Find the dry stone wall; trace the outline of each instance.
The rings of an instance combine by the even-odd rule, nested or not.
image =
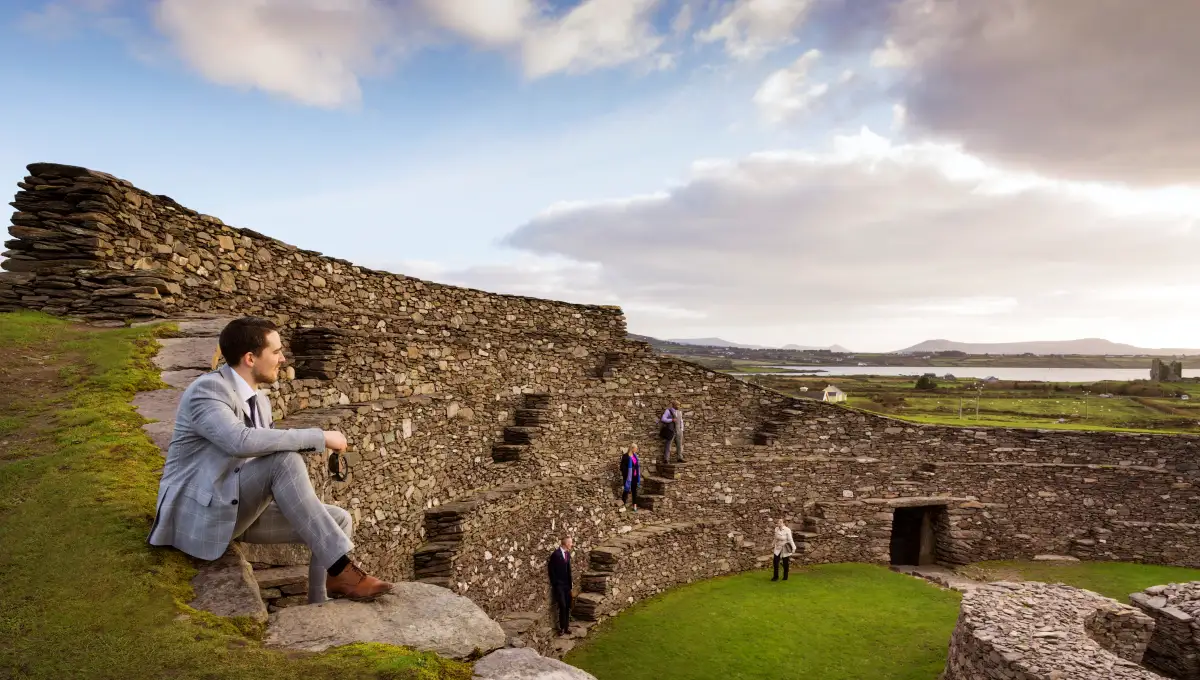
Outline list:
[[[47,163],[31,164],[12,205],[16,208],[4,267],[9,273],[0,289],[0,304],[7,308],[31,308],[97,320],[159,317],[189,311],[220,311],[264,316],[284,322],[300,319],[309,324],[331,324],[339,328],[383,330],[394,324],[416,324],[435,334],[440,329],[486,327],[489,334],[541,331],[599,340],[625,337],[624,317],[618,308],[580,305],[471,290],[373,270],[292,246],[254,231],[223,224],[219,219],[186,208],[166,196],[150,194],[117,177],[79,167]]]
[[[1138,665],[1154,628],[1154,620],[1133,608],[1092,592],[1060,585],[1029,582],[1015,583],[998,582],[972,590],[964,595],[957,624],[952,635],[944,675],[945,680],[1091,680],[1098,678],[1117,680],[1154,680],[1160,676]]]
[[[949,563],[1050,553],[1200,566],[1200,492],[1196,492],[1200,437],[1186,436],[968,428],[910,424],[811,400],[794,399],[678,359],[654,356],[646,343],[629,341],[620,309],[485,293],[363,268],[221,222],[109,175],[71,166],[35,163],[19,186],[0,282],[0,310],[33,309],[104,323],[214,312],[264,315],[278,322],[293,365],[269,392],[278,426],[340,428],[350,440],[350,476],[337,482],[317,459],[310,472],[321,497],[350,510],[356,521],[357,558],[384,577],[436,579],[476,600],[493,616],[546,614],[543,561],[565,526],[584,552],[652,523],[705,523],[764,556],[774,517],[789,520],[803,545],[798,561],[887,561],[894,509],[910,503],[940,507],[933,520],[937,557]],[[634,517],[617,509],[616,467],[628,444],[638,443],[644,465],[643,512]],[[656,421],[670,399],[683,402],[685,466],[652,466],[661,453]],[[679,551],[678,570],[704,567],[698,552]],[[641,562],[631,560],[621,578],[637,580]],[[702,535],[678,529],[679,540]]]
[[[1130,594],[1130,603],[1155,621],[1155,627],[1145,654],[1145,664],[1173,678],[1184,680],[1200,680],[1200,624],[1196,617],[1200,616],[1200,582],[1152,586],[1143,592]]]

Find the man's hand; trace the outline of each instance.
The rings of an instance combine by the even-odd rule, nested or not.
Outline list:
[[[324,431],[325,445],[327,449],[340,452],[345,451],[347,447],[347,441],[344,435],[337,431]]]

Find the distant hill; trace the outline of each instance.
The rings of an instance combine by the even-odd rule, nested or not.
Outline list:
[[[702,338],[668,339],[664,342],[688,345],[737,348],[746,349],[769,349],[765,346],[737,343],[714,337]]]
[[[839,345],[834,345],[826,347],[816,346],[805,346],[793,344],[787,344],[782,347],[782,349],[791,350],[807,351],[816,350],[825,350],[837,353],[851,353],[849,350]]]
[[[1154,355],[1159,356],[1200,355],[1200,349],[1190,349],[1172,348],[1154,349],[1142,348],[1098,338],[1088,338],[1076,340],[1016,342],[1010,343],[964,343],[941,339],[929,340],[899,351],[904,354],[928,353],[943,351],[959,351],[971,354],[1021,354],[1030,353],[1038,355],[1060,354],[1097,355]]]

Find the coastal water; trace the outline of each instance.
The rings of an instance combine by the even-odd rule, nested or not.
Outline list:
[[[1068,368],[996,367],[952,367],[815,365],[811,366],[774,366],[770,367],[789,370],[769,374],[779,375],[845,376],[850,375],[919,376],[925,373],[933,373],[940,377],[950,373],[958,378],[979,379],[994,377],[1000,380],[1086,383],[1102,381],[1128,381],[1149,378],[1149,369]],[[1200,369],[1184,369],[1183,377],[1200,377]]]

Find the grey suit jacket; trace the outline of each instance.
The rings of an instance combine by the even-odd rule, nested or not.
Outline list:
[[[239,491],[238,472],[247,459],[282,451],[312,453],[325,451],[323,430],[317,428],[286,430],[247,427],[244,422],[248,411],[237,395],[235,377],[230,367],[226,365],[195,380],[184,392],[176,416],[174,432],[166,456],[156,504],[156,515],[148,540],[151,545],[171,545],[199,559],[212,560],[221,556],[230,544],[237,516]],[[256,405],[266,424],[271,422],[270,401],[257,394]]]

